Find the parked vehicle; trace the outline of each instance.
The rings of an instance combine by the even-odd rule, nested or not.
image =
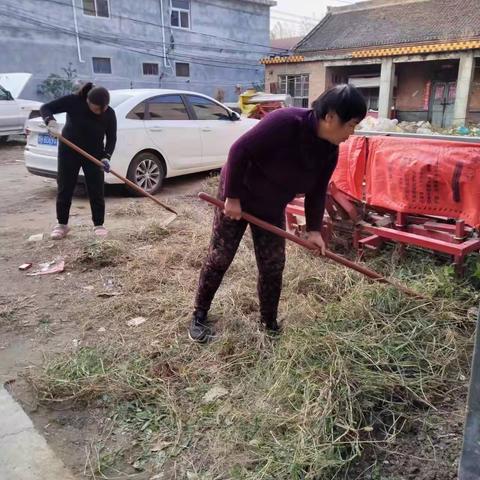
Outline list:
[[[152,89],[111,90],[111,107],[116,111],[118,127],[116,148],[112,158],[112,168],[152,194],[159,191],[165,178],[220,168],[226,161],[230,146],[244,133],[256,124],[258,120],[243,118],[237,113],[209,97],[199,93],[185,91]],[[28,171],[33,174],[55,178],[57,173],[57,139],[49,135],[41,119],[34,119],[28,122],[27,130],[28,136],[25,151],[25,161]],[[106,183],[120,183],[116,177],[106,174]],[[66,121],[65,113],[55,116],[60,126]]]
[[[42,103],[35,101],[22,99],[18,98],[27,83],[31,77],[31,74],[25,73],[12,73],[10,74],[0,74],[0,143],[5,143],[10,135],[24,134],[27,120],[39,116],[39,109]]]

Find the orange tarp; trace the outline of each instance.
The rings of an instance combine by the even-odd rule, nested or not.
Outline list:
[[[338,166],[333,178],[335,185],[345,193],[359,200],[363,199],[369,205],[401,212],[462,219],[474,227],[480,227],[480,143],[468,143],[428,139],[387,137],[366,137],[354,136],[341,146]]]

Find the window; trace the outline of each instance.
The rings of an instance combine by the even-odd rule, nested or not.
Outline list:
[[[190,0],[171,0],[171,26],[174,27],[186,29],[190,29]]]
[[[6,101],[13,100],[13,99],[10,93],[2,87],[0,85],[0,101]]]
[[[299,107],[308,108],[309,84],[309,74],[303,74],[299,75],[279,75],[279,93],[288,94],[292,97],[294,106]]]
[[[98,57],[94,57],[92,58],[93,68],[93,72],[99,74],[110,74],[112,73],[111,66],[111,59],[109,58]]]
[[[189,63],[182,63],[176,62],[175,64],[176,72],[176,76],[179,77],[189,77],[190,75],[190,67]]]
[[[145,118],[146,103],[142,102],[135,107],[128,113],[126,117],[127,119],[138,120],[144,120]]]
[[[166,95],[155,97],[149,100],[148,105],[148,115],[147,119],[154,120],[189,120],[188,112],[182,99],[179,95]]]
[[[107,18],[110,16],[109,11],[109,0],[83,0],[83,10],[84,14],[90,16],[103,17]]]
[[[360,91],[364,97],[367,105],[367,110],[378,110],[379,88],[359,88]]]
[[[143,75],[153,75],[158,76],[159,74],[159,65],[156,63],[143,63]]]
[[[208,99],[203,97],[189,95],[188,97],[191,104],[194,110],[198,120],[229,120],[230,118],[229,112],[224,108]]]

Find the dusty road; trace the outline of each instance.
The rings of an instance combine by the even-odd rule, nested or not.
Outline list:
[[[55,206],[56,184],[54,180],[33,176],[26,171],[23,159],[23,138],[18,138],[0,146],[0,286],[0,382],[5,383],[31,416],[38,429],[49,441],[57,452],[77,474],[83,470],[84,449],[96,429],[94,417],[63,418],[62,413],[53,414],[34,404],[22,375],[26,368],[40,365],[45,354],[64,351],[81,338],[83,333],[82,303],[92,305],[99,300],[89,288],[101,288],[114,274],[105,269],[101,271],[72,271],[69,262],[77,248],[94,240],[91,224],[89,203],[83,188],[78,188],[73,201],[71,223],[72,231],[67,241],[55,243],[49,239],[49,232],[55,221]],[[109,239],[115,239],[137,230],[148,221],[165,218],[170,215],[146,199],[127,197],[120,186],[107,187],[107,210],[106,225],[110,231]],[[179,197],[195,197],[208,173],[167,180],[159,198],[174,205]],[[62,275],[31,277],[18,269],[20,264],[47,262],[60,257],[65,258],[66,270]],[[122,211],[136,208],[147,209],[148,215],[122,215]],[[39,242],[28,242],[29,236],[44,233],[44,239]],[[74,455],[71,448],[76,445],[82,449],[82,454]]]

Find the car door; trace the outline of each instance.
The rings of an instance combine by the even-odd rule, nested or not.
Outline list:
[[[17,103],[9,92],[0,86],[0,136],[3,134],[15,133],[13,132],[19,133],[23,131],[25,120],[22,114],[19,104]]]
[[[199,128],[195,121],[191,119],[186,106],[181,95],[177,94],[165,94],[150,98],[147,102],[145,125],[146,131],[165,159],[171,172],[177,170],[190,170],[194,171],[202,168],[202,148]]]
[[[202,146],[203,162],[206,167],[214,168],[223,166],[227,159],[229,150],[231,146],[242,134],[245,130],[240,120],[232,120],[230,111],[220,104],[208,98],[198,95],[188,94],[186,96],[195,115],[199,126],[202,142]]]

